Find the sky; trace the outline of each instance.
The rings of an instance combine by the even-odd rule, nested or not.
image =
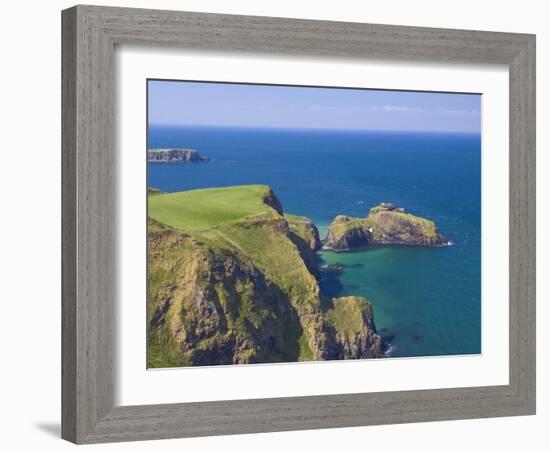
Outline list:
[[[148,120],[150,125],[174,125],[197,126],[304,128],[325,129],[361,129],[366,130],[481,133],[481,95],[358,89],[323,88],[174,81],[148,80]]]

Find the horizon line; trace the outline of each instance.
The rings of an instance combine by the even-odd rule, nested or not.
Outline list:
[[[170,123],[148,123],[146,128],[153,127],[171,127],[194,128],[221,128],[226,129],[230,128],[241,129],[261,129],[266,130],[270,129],[291,130],[331,131],[356,131],[375,132],[426,133],[467,134],[472,134],[481,135],[481,130],[477,131],[461,130],[450,130],[420,129],[416,130],[406,129],[391,129],[381,128],[377,129],[373,128],[355,128],[337,127],[333,128],[329,127],[300,127],[278,126],[237,125],[192,124]]]

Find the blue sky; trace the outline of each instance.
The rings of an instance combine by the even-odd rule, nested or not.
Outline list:
[[[299,128],[320,128],[450,132],[481,132],[481,95],[388,91],[357,89],[337,89],[298,87],[150,80],[148,84],[149,104],[149,125],[233,126]]]

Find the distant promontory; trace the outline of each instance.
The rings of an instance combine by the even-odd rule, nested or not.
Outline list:
[[[148,162],[177,163],[183,163],[204,162],[209,161],[209,158],[200,154],[197,150],[188,148],[174,148],[170,149],[148,149]]]

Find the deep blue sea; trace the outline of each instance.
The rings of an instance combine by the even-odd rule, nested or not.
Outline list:
[[[367,216],[369,208],[383,202],[391,202],[413,213],[434,220],[442,232],[454,242],[455,246],[439,248],[373,246],[364,250],[347,253],[319,252],[320,264],[339,263],[344,269],[340,272],[322,271],[321,289],[329,296],[362,295],[372,301],[377,329],[391,345],[390,356],[398,357],[481,353],[481,143],[479,134],[463,134],[357,131],[179,127],[149,127],[148,147],[192,147],[213,160],[209,163],[187,164],[148,164],[148,185],[169,192],[191,189],[246,184],[267,184],[272,186],[287,213],[307,216],[315,222],[323,238],[332,219],[339,214]]]

